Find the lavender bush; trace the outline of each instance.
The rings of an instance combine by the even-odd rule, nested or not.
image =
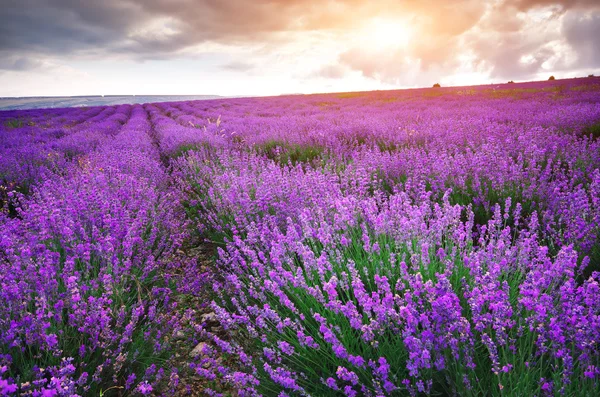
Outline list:
[[[0,113],[0,167],[2,208],[0,242],[0,394],[43,396],[102,394],[110,395],[186,393],[194,395],[286,396],[503,395],[596,395],[600,389],[600,142],[597,131],[600,120],[600,81],[594,78],[491,86],[182,102],[83,109],[57,109]],[[196,244],[215,248],[209,275],[187,248]]]

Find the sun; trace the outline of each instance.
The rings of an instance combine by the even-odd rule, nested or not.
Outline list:
[[[413,36],[413,31],[406,21],[398,19],[374,18],[367,21],[360,30],[360,39],[363,45],[378,48],[400,48],[408,46]]]

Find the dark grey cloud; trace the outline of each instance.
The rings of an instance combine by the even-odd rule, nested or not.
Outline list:
[[[131,24],[136,18],[135,10],[128,9],[115,1],[98,2],[85,5],[63,0],[3,0],[2,8],[0,12],[0,51],[33,51],[41,53],[55,53],[62,54],[77,50],[102,48],[123,37]]]
[[[40,53],[65,54],[80,51],[103,51],[139,54],[145,53],[159,56],[163,53],[173,53],[192,45],[208,41],[232,43],[265,40],[273,33],[354,27],[361,19],[376,15],[395,16],[413,15],[435,32],[443,33],[461,31],[472,23],[474,5],[480,2],[473,0],[459,0],[441,2],[432,0],[399,2],[392,0],[374,2],[366,0],[121,0],[3,0],[0,16],[0,51],[35,51]],[[170,20],[175,32],[166,37],[135,35],[136,31],[153,20]]]
[[[85,1],[69,0],[3,0],[0,16],[0,51],[36,51],[41,53],[66,54],[78,51],[107,51],[158,54],[175,52],[191,45],[207,41],[236,42],[257,40],[270,33],[317,28],[319,24],[326,21],[334,26],[336,14],[325,6],[318,7],[320,2],[315,0],[169,0],[89,0]],[[153,21],[161,19],[170,20],[176,32],[168,37],[135,36],[136,30]],[[347,6],[361,2],[356,0],[346,0],[341,2]]]
[[[556,56],[556,51],[548,45],[550,35],[531,38],[523,20],[517,17],[519,12],[542,7],[555,6],[557,18],[563,18],[562,35],[578,55],[578,66],[599,66],[598,33],[600,6],[599,0],[506,0],[502,2],[473,0],[207,0],[0,0],[0,70],[30,70],[44,66],[44,57],[60,58],[83,54],[93,60],[115,55],[132,59],[168,59],[191,47],[208,41],[231,44],[272,42],[291,32],[353,29],[366,19],[376,16],[407,18],[418,32],[408,49],[379,52],[361,48],[350,48],[341,54],[337,63],[329,63],[313,73],[321,77],[342,78],[348,69],[359,71],[368,77],[390,81],[401,81],[407,70],[414,71],[415,64],[422,73],[441,70],[449,75],[457,68],[456,55],[465,51],[473,52],[475,65],[489,67],[495,77],[518,78],[536,73],[544,62]],[[240,61],[222,65],[225,70],[249,71],[253,66]],[[530,60],[526,63],[518,62],[524,56]]]
[[[37,59],[30,58],[26,57],[13,57],[9,58],[0,58],[0,70],[17,71],[25,71],[34,70],[46,67],[47,65],[43,62]]]

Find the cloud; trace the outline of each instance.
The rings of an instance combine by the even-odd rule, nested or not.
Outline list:
[[[515,79],[526,78],[549,68],[592,67],[600,65],[598,41],[600,21],[600,3],[596,0],[389,0],[111,0],[94,1],[66,0],[3,0],[0,18],[0,70],[32,70],[46,67],[49,59],[66,59],[80,57],[91,60],[112,58],[141,60],[185,57],[198,46],[217,43],[231,47],[260,45],[275,53],[283,45],[315,32],[327,32],[331,40],[340,40],[335,53],[312,66],[312,78],[342,79],[352,70],[368,78],[395,84],[427,84],[463,70],[467,58],[471,69],[487,71],[491,77]],[[372,48],[343,39],[348,32],[359,31],[366,21],[377,17],[400,18],[414,29],[414,39],[404,47]],[[254,69],[262,53],[253,58],[221,64],[221,70],[247,72]]]
[[[427,85],[433,80],[440,79],[469,70],[488,74],[491,78],[512,79],[535,79],[540,73],[598,67],[600,63],[600,14],[597,2],[585,1],[507,1],[503,3],[490,4],[484,9],[473,6],[469,17],[458,18],[449,10],[441,9],[448,19],[455,20],[455,24],[445,25],[431,34],[434,23],[427,21],[421,24],[417,41],[405,48],[378,50],[355,47],[340,54],[338,62],[360,72],[366,77],[393,84],[404,85]]]
[[[598,39],[600,36],[600,13],[577,13],[573,12],[567,14],[563,20],[562,29],[565,38],[572,48],[576,51],[578,59],[578,66],[586,68],[589,67],[596,67],[600,66],[600,42]]]
[[[255,68],[255,65],[251,63],[240,61],[232,61],[221,66],[222,69],[230,71],[239,72],[247,72]]]
[[[387,84],[399,86],[428,86],[438,81],[447,73],[452,74],[453,71],[458,70],[459,63],[453,58],[436,63],[427,64],[421,59],[412,57],[409,53],[399,49],[391,51],[377,49],[373,50],[365,50],[361,48],[353,48],[339,55],[339,64],[359,72],[364,76]]]
[[[525,11],[537,7],[542,7],[557,6],[564,10],[568,9],[577,8],[595,8],[600,7],[597,0],[507,0],[505,4],[514,6],[521,10]]]
[[[341,65],[345,65],[356,71],[360,71],[364,76],[388,82],[395,82],[397,78],[410,67],[410,62],[402,56],[404,55],[399,51],[375,50],[368,50],[356,47],[340,54],[339,61]]]
[[[0,17],[0,51],[36,51],[42,53],[67,53],[72,51],[105,46],[123,37],[136,15],[132,10],[122,6],[117,2],[108,2],[102,6],[100,2],[79,6],[77,2],[44,0],[40,1],[30,0],[4,0]]]
[[[440,5],[434,0],[401,2],[386,0],[375,2],[364,0],[239,0],[104,0],[95,2],[71,0],[4,0],[0,17],[0,51],[35,51],[40,53],[65,54],[81,51],[98,51],[152,55],[157,56],[166,53],[175,53],[190,46],[208,41],[227,43],[238,43],[269,40],[273,35],[327,29],[350,29],[363,19],[381,15],[393,17],[411,15],[435,32],[453,34],[469,27],[477,17],[478,0],[457,0]]]
[[[520,7],[530,6],[529,12],[517,14],[519,29],[502,30],[489,28],[466,35],[466,47],[474,53],[478,64],[487,66],[492,78],[523,79],[533,79],[541,73],[564,72],[600,66],[600,46],[596,38],[600,36],[600,9],[597,2],[575,1],[552,2],[546,1],[519,2]],[[495,10],[502,16],[506,10]],[[560,3],[561,10],[554,8]],[[553,2],[551,7],[542,7]]]
[[[22,71],[27,71],[45,68],[49,66],[46,62],[36,59],[25,57],[13,57],[9,58],[0,58],[0,70],[15,71],[19,72]]]
[[[348,69],[343,65],[336,63],[324,65],[309,75],[309,77],[317,77],[331,79],[341,79],[347,75]]]

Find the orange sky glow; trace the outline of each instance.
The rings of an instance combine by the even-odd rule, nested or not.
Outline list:
[[[428,86],[438,82],[444,85],[462,85],[545,79],[551,74],[561,77],[575,77],[600,72],[600,3],[593,0],[458,0],[446,1],[424,0],[395,1],[339,0],[171,0],[107,0],[103,2],[66,0],[5,0],[0,16],[0,96],[116,94],[180,94],[259,95],[383,89]]]

